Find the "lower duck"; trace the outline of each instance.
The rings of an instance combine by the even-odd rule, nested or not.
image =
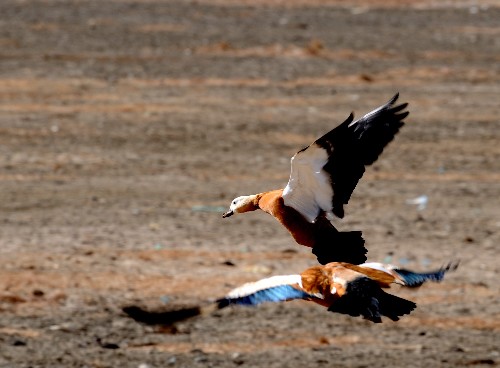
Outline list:
[[[183,320],[204,314],[208,314],[231,305],[241,305],[252,306],[267,302],[280,302],[298,299],[308,300],[327,308],[328,311],[345,314],[355,317],[359,316],[376,323],[381,323],[384,316],[396,322],[402,316],[410,313],[417,307],[414,302],[387,293],[382,289],[389,288],[392,283],[411,288],[419,287],[427,281],[438,282],[442,281],[446,272],[457,269],[458,263],[451,262],[445,266],[433,271],[421,273],[399,268],[393,265],[373,262],[356,265],[343,262],[332,262],[325,265],[312,266],[299,274],[274,276],[245,284],[231,291],[223,297],[204,305],[161,312],[149,312],[137,306],[124,307],[123,311],[136,321],[148,324],[170,325]]]

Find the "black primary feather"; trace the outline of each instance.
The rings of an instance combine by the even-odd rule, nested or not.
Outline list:
[[[353,113],[341,124],[314,142],[325,149],[330,158],[323,168],[330,176],[334,194],[332,200],[333,212],[338,218],[343,218],[344,214],[343,205],[347,204],[357,184],[365,171],[365,167],[375,162],[384,149],[399,131],[404,124],[403,120],[408,116],[409,112],[403,110],[409,105],[405,103],[394,106],[400,94],[396,94],[392,99],[382,106],[353,123]]]

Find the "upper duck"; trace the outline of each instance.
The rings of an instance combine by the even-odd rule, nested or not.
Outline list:
[[[375,162],[386,146],[394,137],[404,124],[403,120],[408,116],[409,112],[405,110],[407,103],[396,105],[399,93],[384,104],[355,121],[353,113],[342,123],[306,147],[297,152],[291,159],[291,173],[285,189],[279,189],[252,195],[240,196],[233,200],[228,211],[222,215],[226,218],[236,213],[241,213],[260,209],[274,216],[291,234],[297,243],[310,247],[320,263],[324,264],[335,261],[359,264],[366,261],[366,250],[362,236],[360,231],[339,232],[330,221],[335,217],[344,218],[344,205],[347,204],[355,187],[365,171],[365,167]]]

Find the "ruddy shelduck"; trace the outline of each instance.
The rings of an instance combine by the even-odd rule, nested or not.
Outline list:
[[[365,319],[377,323],[382,322],[382,315],[396,322],[402,316],[409,313],[417,307],[414,302],[386,293],[382,288],[389,288],[391,284],[398,284],[404,287],[416,288],[428,281],[441,282],[446,272],[457,268],[458,263],[450,263],[444,267],[430,272],[421,273],[399,268],[392,265],[373,262],[357,265],[341,262],[333,262],[325,265],[320,265],[309,268],[300,274],[275,276],[242,285],[216,301],[205,305],[162,312],[151,313],[143,310],[138,307],[123,308],[128,315],[138,321],[151,324],[172,324],[176,322],[224,308],[230,305],[241,305],[252,306],[267,302],[279,302],[300,299],[311,301],[325,307],[330,311],[355,316],[361,316]]]
[[[355,121],[352,113],[344,122],[295,154],[291,160],[291,173],[287,184],[284,189],[279,189],[252,195],[240,196],[233,200],[228,211],[223,214],[224,219],[234,214],[260,209],[274,216],[291,234],[297,243],[311,248],[321,264],[337,261],[359,264],[366,261],[364,242],[360,231],[339,232],[330,221],[335,217],[344,218],[344,205],[348,203],[352,193],[365,170],[365,166],[371,165],[378,157],[404,124],[403,120],[408,116],[409,112],[404,110],[408,104],[395,105],[399,95],[397,94],[383,105]]]

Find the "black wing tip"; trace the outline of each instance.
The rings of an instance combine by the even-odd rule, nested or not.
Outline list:
[[[444,275],[448,272],[452,272],[457,270],[460,263],[460,260],[452,260],[445,265],[440,268],[436,273],[438,273],[440,276],[441,277],[437,280],[434,281],[439,282],[443,280],[444,279]]]
[[[396,101],[398,100],[400,95],[398,91],[386,104],[382,106],[382,109],[387,111],[399,118],[399,120],[402,120],[409,115],[409,112],[407,111],[400,114],[395,114],[405,109],[409,106],[409,105],[408,101],[395,106]]]
[[[457,270],[460,263],[460,261],[458,258],[457,260],[453,260],[449,262],[449,263],[442,267],[446,272],[450,271],[454,271]]]
[[[334,128],[330,131],[314,142],[318,143],[322,143],[324,141],[329,139],[329,135],[331,134],[339,128],[343,127],[344,128],[349,127],[349,126],[354,120],[355,115],[353,111],[351,111],[348,117],[340,124],[335,128]]]
[[[393,97],[388,101],[386,105],[393,105],[398,99],[400,94],[398,90]]]
[[[410,113],[408,110],[404,110],[408,108],[409,104],[408,102],[404,102],[404,103],[394,106],[390,106],[387,110],[388,113],[393,116],[395,120],[399,121],[403,121]]]
[[[409,111],[405,111],[403,112],[398,114],[394,114],[394,116],[396,119],[396,120],[400,122],[399,128],[404,125],[404,124],[403,120],[411,113]]]
[[[349,124],[354,120],[354,116],[355,116],[353,111],[351,111],[351,112],[346,120],[346,122],[350,123]]]

